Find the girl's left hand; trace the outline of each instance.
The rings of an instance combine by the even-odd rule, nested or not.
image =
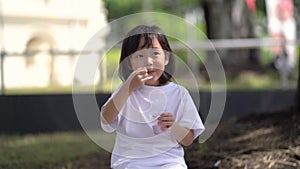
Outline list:
[[[161,130],[164,131],[165,131],[172,126],[175,120],[174,119],[173,115],[171,113],[165,112],[167,113],[162,113],[158,119],[158,125],[162,126],[161,127]]]

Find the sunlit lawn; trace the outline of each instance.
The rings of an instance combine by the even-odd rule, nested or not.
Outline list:
[[[62,166],[67,164],[67,168],[72,167],[72,162],[79,158],[93,154],[101,155],[103,153],[108,153],[102,149],[89,139],[89,137],[83,132],[65,132],[59,133],[41,134],[18,136],[20,135],[0,135],[0,169],[36,169],[40,168],[49,169],[59,168],[60,169],[65,168]],[[99,155],[99,161],[101,158]]]
[[[119,78],[117,73],[118,63],[120,55],[120,49],[115,49],[113,48],[107,52],[105,56],[105,60],[107,65],[107,79],[100,84],[98,84],[87,86],[73,85],[75,86],[54,86],[40,87],[18,88],[11,88],[7,87],[5,91],[6,94],[69,94],[73,92],[72,87],[75,87],[75,91],[84,93],[86,92],[99,93],[103,92],[108,93],[116,89],[121,82]],[[282,83],[280,75],[278,72],[270,70],[262,74],[257,74],[253,72],[243,72],[238,76],[234,78],[230,78],[226,76],[226,86],[224,86],[224,83],[221,84],[223,88],[225,87],[229,90],[249,90],[278,89],[282,89]],[[201,90],[207,91],[211,89],[211,84],[209,80],[205,80],[201,74],[197,79],[198,83],[198,88]],[[295,88],[297,83],[298,73],[298,66],[297,64],[293,71],[289,77],[289,84],[288,88]],[[264,48],[263,51],[262,63],[266,68],[272,60],[272,58],[270,55],[270,51]],[[181,79],[176,79],[176,81],[182,82],[183,87],[189,88],[190,83],[190,79],[184,79],[184,75]],[[186,53],[182,51],[176,54],[180,55],[186,55]],[[183,83],[188,82],[187,85]],[[180,69],[181,64],[178,68]]]
[[[226,88],[228,90],[248,90],[283,89],[282,82],[279,75],[275,72],[268,74],[256,74],[252,72],[246,72],[233,79],[226,79],[225,83],[217,84],[213,84],[216,86],[221,85],[222,88]],[[50,86],[46,87],[42,87],[20,88],[10,88],[6,89],[5,94],[9,95],[36,94],[72,94],[72,86]],[[109,93],[115,90],[121,82],[117,77],[114,79],[109,79],[101,86],[97,84],[88,86],[80,86],[76,87],[75,93]],[[198,79],[198,89],[201,91],[207,91],[211,90],[211,84],[209,81],[202,79]],[[288,83],[289,84],[287,88],[296,88],[297,80],[297,73],[295,72],[289,80]],[[187,88],[190,88],[190,80],[184,79],[176,79],[180,84]],[[195,89],[194,85],[192,89]]]

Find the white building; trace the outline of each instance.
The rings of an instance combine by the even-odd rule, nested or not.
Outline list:
[[[20,0],[0,0],[0,13],[3,23],[0,28],[0,44],[8,54],[4,60],[4,83],[6,88],[15,87],[37,86],[44,87],[52,84],[59,85],[71,85],[73,80],[73,74],[74,64],[76,57],[68,55],[51,55],[48,51],[51,49],[63,51],[69,51],[71,50],[78,51],[82,50],[87,41],[102,27],[107,24],[106,17],[106,10],[103,3],[99,0],[28,0],[24,1]],[[22,56],[9,55],[13,53],[23,53],[30,50],[39,50],[44,51],[29,55]],[[99,40],[104,46],[106,33],[104,31],[103,34],[97,34]]]

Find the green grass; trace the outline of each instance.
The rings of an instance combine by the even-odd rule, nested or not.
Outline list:
[[[222,88],[226,87],[226,89],[231,90],[253,90],[274,89],[282,89],[282,82],[280,76],[277,72],[272,72],[265,74],[256,74],[252,72],[246,72],[233,79],[226,79],[226,86],[221,86]],[[8,95],[17,95],[38,94],[72,94],[72,86],[67,86],[63,87],[59,86],[49,87],[43,87],[21,88],[12,88],[6,89],[5,94]],[[113,91],[122,83],[118,76],[113,79],[109,79],[105,82],[101,88],[97,85],[93,86],[80,86],[76,87],[76,93],[99,93],[103,92],[105,93],[109,93]],[[198,79],[199,89],[204,91],[211,90],[211,85],[210,81],[208,81],[202,78]],[[296,88],[297,82],[297,73],[295,70],[289,79],[289,84],[288,88]],[[175,79],[182,85],[189,88],[190,82],[189,80],[185,80]],[[218,87],[218,84],[214,84],[214,85]],[[185,84],[183,83],[188,82]]]
[[[264,74],[255,74],[250,72],[246,72],[237,77],[233,79],[229,78],[226,79],[227,89],[232,90],[242,90],[271,89],[282,88],[282,83],[278,72],[268,72]],[[107,65],[107,79],[104,83],[103,81],[102,86],[98,84],[87,86],[76,86],[76,91],[84,93],[103,92],[110,92],[116,89],[121,82],[118,76],[118,72],[117,72],[120,53],[121,52],[119,48],[113,48],[106,52],[105,61]],[[68,94],[72,93],[72,86],[60,86],[55,86],[40,87],[20,88],[8,88],[5,90],[5,94],[10,95],[35,94]],[[261,51],[262,56],[261,59],[263,65],[268,66],[271,62],[273,58],[271,56],[270,50],[266,48],[262,48]],[[297,82],[298,74],[297,70],[299,65],[297,65],[289,78],[289,88],[295,88]],[[200,77],[199,82],[199,90],[210,90],[211,86],[210,82]],[[178,56],[184,61],[186,61],[187,52],[183,51],[175,50],[174,53]],[[204,64],[202,62],[199,58],[197,62],[200,66]],[[198,53],[201,57],[205,55],[204,53]],[[190,86],[184,86],[188,88]],[[111,78],[114,77],[114,79]]]
[[[21,136],[15,135],[11,136],[5,135],[0,135],[0,169],[10,169],[14,168],[23,169],[34,169],[41,168],[48,169],[61,168],[60,164],[72,165],[72,161],[85,156],[96,153],[99,154],[104,151],[94,143],[90,140],[84,132],[64,132],[60,133],[45,134],[29,135]]]
[[[252,72],[246,72],[233,79],[227,78],[226,81],[226,86],[228,90],[249,90],[274,89],[278,89],[282,88],[282,84],[280,76],[278,72],[268,72],[264,74],[256,74]],[[117,70],[120,53],[120,49],[114,48],[107,52],[106,56],[108,67],[108,77],[113,77],[114,72]],[[118,84],[120,84],[120,80],[116,76],[114,80],[108,79],[104,84],[102,90],[106,92],[110,92],[117,88]],[[271,62],[273,58],[272,58],[270,50],[266,48],[262,48],[261,51],[262,55],[261,59],[263,65],[268,66]],[[296,86],[298,74],[297,69],[298,71],[298,65],[297,65],[291,75],[289,79],[289,88],[295,88]],[[202,90],[210,90],[211,86],[210,82],[202,78],[198,79],[199,89]],[[176,56],[178,56],[184,61],[186,61],[187,52],[183,51],[175,50],[174,52]],[[203,65],[202,61],[197,60],[198,65]],[[203,53],[199,53],[200,57],[206,55]],[[186,84],[187,89],[189,84]],[[181,81],[184,82],[184,80]]]
[[[19,95],[38,94],[68,94],[72,93],[73,89],[72,90],[73,86],[69,85],[71,86],[55,86],[37,87],[33,87],[15,88],[8,88],[5,90],[5,94],[10,95]],[[76,84],[74,92],[75,91],[77,93],[84,93],[99,92],[100,90],[100,89],[99,85],[86,85],[78,86]]]
[[[226,79],[226,89],[229,90],[262,90],[279,89],[283,89],[283,85],[280,76],[277,72],[270,72],[266,74],[257,74],[253,72],[249,71],[250,72],[245,72],[233,79]],[[288,82],[288,86],[284,89],[291,89],[296,88],[297,84],[296,74],[294,73],[290,78]],[[208,81],[202,80],[204,81],[200,81],[200,90],[210,90],[211,86],[210,82]],[[218,89],[218,84],[215,84],[217,87]],[[223,87],[225,86],[220,86]]]
[[[106,64],[108,65],[107,68],[107,77],[112,77],[115,72],[117,69],[119,64],[119,60],[121,52],[122,51],[118,48],[114,48],[108,51],[107,52],[105,57],[106,59]]]

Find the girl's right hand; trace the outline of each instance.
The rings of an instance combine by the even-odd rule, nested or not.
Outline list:
[[[145,67],[141,67],[131,73],[127,80],[125,82],[129,87],[129,93],[130,93],[139,88],[143,85],[146,84],[144,83],[152,77],[148,75],[147,70]]]

